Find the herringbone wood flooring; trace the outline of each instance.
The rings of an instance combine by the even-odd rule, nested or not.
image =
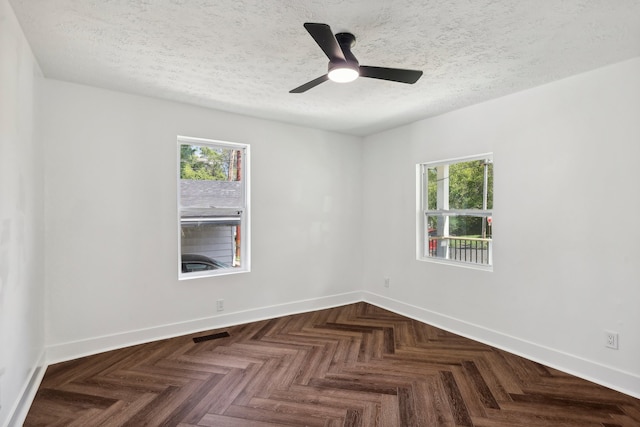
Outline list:
[[[231,336],[195,343],[192,338],[222,331],[212,331],[125,348],[55,365],[49,367],[26,420],[26,426],[261,426],[496,426],[562,426],[587,427],[640,426],[640,400],[636,399],[527,360],[364,303],[226,328]]]

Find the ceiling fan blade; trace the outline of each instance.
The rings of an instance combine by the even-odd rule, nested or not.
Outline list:
[[[324,75],[304,84],[290,91],[289,93],[302,93],[328,80],[328,75],[324,74],[326,75]]]
[[[329,25],[318,23],[305,23],[304,26],[309,33],[324,52],[331,62],[332,61],[339,60],[344,61],[346,60],[344,54],[337,41]]]
[[[423,72],[418,70],[413,70],[366,66],[360,66],[360,76],[405,83],[412,84],[414,83],[422,76]]]

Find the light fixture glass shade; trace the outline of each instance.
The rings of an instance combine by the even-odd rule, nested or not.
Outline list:
[[[345,83],[353,81],[360,75],[357,70],[352,68],[346,67],[337,67],[329,71],[328,74],[329,79],[335,82],[341,83]]]

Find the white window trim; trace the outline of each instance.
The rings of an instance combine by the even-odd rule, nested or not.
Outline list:
[[[426,176],[423,172],[426,168],[454,163],[478,160],[489,159],[493,160],[493,153],[485,153],[481,154],[421,163],[416,164],[416,260],[436,264],[441,264],[482,271],[493,272],[493,259],[490,265],[477,264],[453,260],[425,256],[425,252],[424,233],[426,229],[426,202],[425,195],[423,190],[426,186]],[[488,212],[492,215],[493,209],[485,211],[476,209],[462,210],[453,209],[448,211],[449,214],[483,215]]]
[[[251,169],[250,165],[251,157],[249,144],[240,143],[177,135],[177,162],[176,181],[177,185],[176,196],[176,210],[177,216],[176,220],[177,228],[177,255],[178,281],[187,280],[244,273],[251,272],[251,206],[250,208],[251,196],[250,173]],[[242,267],[236,268],[209,270],[201,272],[182,273],[181,266],[182,261],[180,256],[182,251],[180,237],[182,230],[181,226],[182,220],[181,216],[180,195],[180,147],[185,144],[192,145],[214,146],[219,147],[221,146],[236,149],[242,149],[245,154],[243,161],[244,199],[244,209],[241,214],[242,232],[241,237],[242,259]]]

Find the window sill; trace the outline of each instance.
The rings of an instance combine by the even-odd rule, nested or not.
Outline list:
[[[250,272],[250,270],[245,268],[239,268],[237,269],[231,268],[227,269],[213,270],[208,270],[203,272],[179,273],[178,281],[197,279],[211,277],[224,276]]]
[[[416,259],[421,262],[431,263],[435,264],[439,264],[476,270],[489,272],[493,272],[493,265],[487,265],[467,263],[458,261],[436,258],[428,257],[430,258],[420,257]]]

